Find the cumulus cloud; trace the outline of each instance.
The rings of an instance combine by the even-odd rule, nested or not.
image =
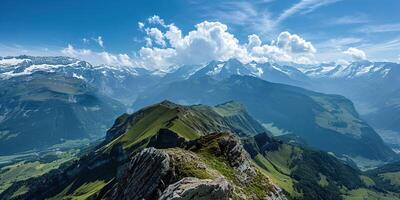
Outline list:
[[[352,57],[353,59],[358,60],[365,60],[367,57],[365,52],[359,49],[352,47],[348,48],[345,52],[344,50],[343,53]]]
[[[287,32],[282,32],[275,38],[269,39],[273,42],[263,42],[259,35],[253,34],[248,36],[248,41],[242,44],[229,30],[227,25],[217,21],[204,21],[195,25],[195,27],[184,35],[181,29],[174,24],[167,24],[159,16],[155,15],[147,19],[147,23],[138,22],[138,27],[143,31],[145,44],[131,57],[126,54],[115,54],[104,51],[97,52],[86,49],[77,49],[70,45],[62,50],[63,55],[79,58],[97,64],[120,65],[127,66],[144,67],[150,69],[166,69],[172,66],[191,64],[203,64],[215,60],[225,61],[234,58],[246,63],[253,61],[259,62],[278,61],[286,62],[309,63],[315,62],[314,55],[317,52],[311,42],[307,41],[298,35]],[[95,40],[100,46],[105,47],[101,35]]]
[[[147,46],[152,46],[152,42],[153,40],[156,44],[161,46],[164,47],[166,46],[166,42],[164,40],[164,34],[157,28],[150,28],[146,29],[146,31],[148,38],[152,39],[152,41],[148,41]]]
[[[67,44],[69,45],[65,48],[60,51],[64,54],[64,55],[72,57],[87,56],[92,54],[92,51],[88,49],[75,49],[71,44]]]
[[[161,69],[166,68],[172,65],[197,64],[205,63],[214,60],[226,60],[234,58],[246,63],[254,60],[258,62],[279,61],[308,63],[313,62],[313,55],[316,51],[312,43],[302,38],[298,35],[287,32],[283,32],[276,38],[276,42],[266,43],[264,45],[259,36],[255,34],[249,35],[247,43],[241,44],[237,38],[228,30],[228,26],[220,22],[214,22],[204,21],[196,25],[193,30],[189,31],[187,35],[183,35],[181,30],[175,24],[166,24],[161,18],[152,16],[151,21],[161,21],[165,26],[165,34],[160,29],[153,27],[146,27],[146,46],[141,48],[135,58],[135,63],[143,67]],[[154,43],[160,46],[153,46]]]
[[[253,47],[257,47],[261,45],[262,43],[262,42],[258,35],[254,34],[250,35],[248,37],[248,45],[247,45],[249,49],[252,49]]]
[[[153,16],[148,18],[148,22],[151,24],[158,24],[162,26],[166,26],[166,25],[163,19],[161,18],[157,15],[153,15]]]
[[[65,48],[60,51],[63,55],[80,59],[87,61],[93,64],[104,64],[118,66],[133,66],[133,62],[131,58],[126,54],[113,54],[105,51],[99,52],[95,52],[88,49],[79,49],[75,48],[70,44]]]
[[[155,67],[162,68],[168,65],[199,64],[214,60],[226,60],[232,58],[238,58],[242,60],[248,60],[245,46],[240,45],[238,40],[232,34],[228,32],[228,28],[226,25],[219,22],[211,22],[205,21],[196,25],[194,30],[190,31],[187,35],[183,36],[181,30],[174,25],[168,25],[168,29],[165,34],[165,37],[168,41],[170,47],[164,48],[158,48],[142,47],[139,51],[138,61],[148,67]],[[152,58],[156,61],[151,61]]]
[[[317,51],[314,47],[311,43],[311,42],[306,41],[302,38],[299,36],[295,34],[290,34],[290,33],[286,31],[279,34],[276,44],[278,47],[284,49],[289,52],[296,53],[314,53]]]

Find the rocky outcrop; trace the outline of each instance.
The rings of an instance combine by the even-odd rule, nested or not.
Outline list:
[[[163,128],[159,130],[157,134],[150,139],[148,146],[150,147],[154,147],[158,149],[161,149],[178,147],[182,146],[184,144],[185,140],[184,138],[180,137],[174,132],[168,129],[165,129]]]
[[[140,200],[145,199],[156,199],[160,197],[163,199],[170,199],[173,195],[174,199],[178,195],[184,199],[188,197],[199,197],[199,199],[210,197],[216,197],[216,199],[228,199],[231,193],[231,187],[227,181],[221,175],[207,167],[195,153],[178,148],[162,150],[151,147],[143,150],[131,159],[131,161],[119,170],[117,179],[117,183],[112,190],[112,192],[103,197],[106,199]],[[213,180],[209,179],[187,178],[195,175],[199,170],[209,178],[216,178]],[[182,179],[181,182],[177,180]]]
[[[286,196],[283,194],[283,190],[280,188],[274,185],[273,188],[274,186],[274,191],[269,194],[269,195],[264,198],[266,200],[287,200]]]
[[[132,159],[130,163],[126,167],[123,173],[118,178],[118,184],[114,190],[111,199],[137,200],[148,199],[156,199],[160,194],[163,189],[167,187],[164,180],[168,176],[169,170],[170,160],[169,156],[165,153],[161,151],[154,148],[147,148],[142,151]]]
[[[247,183],[253,179],[256,175],[255,169],[251,166],[250,159],[250,157],[246,151],[244,150],[239,138],[233,135],[227,134],[224,136],[219,138],[218,140],[218,144],[222,154],[233,168],[235,168],[239,173],[236,175],[241,177],[238,179],[244,182],[242,183]]]
[[[190,200],[194,199],[199,200],[211,200],[209,199],[228,200],[230,197],[232,188],[230,184],[223,178],[219,178],[215,180],[205,179],[200,179],[192,177],[184,178],[177,182],[168,186],[162,194],[159,200]]]

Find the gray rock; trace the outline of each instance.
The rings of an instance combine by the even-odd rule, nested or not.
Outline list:
[[[228,161],[230,165],[238,171],[239,172],[235,175],[244,183],[242,184],[247,184],[250,180],[256,176],[256,174],[255,170],[251,165],[250,160],[250,156],[244,149],[240,141],[240,139],[233,135],[228,135],[224,137],[222,137],[218,140],[218,144],[221,150],[221,152],[225,157]]]
[[[230,197],[232,188],[228,182],[223,178],[219,178],[214,180],[206,179],[200,179],[192,177],[186,177],[175,183],[168,186],[159,199],[160,200],[190,200],[194,199],[199,200],[211,200],[209,199],[218,200],[228,200]]]
[[[114,190],[111,199],[137,200],[148,199],[154,199],[158,197],[163,189],[166,187],[163,180],[168,174],[169,170],[170,160],[169,156],[165,153],[161,151],[154,148],[148,148],[143,150],[131,160],[131,161],[125,168],[118,179],[118,186]]]
[[[283,194],[283,190],[277,186],[274,186],[275,191],[269,194],[268,196],[263,199],[267,200],[287,200],[287,197]]]

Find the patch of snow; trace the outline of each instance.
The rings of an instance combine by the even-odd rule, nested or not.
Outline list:
[[[42,64],[36,65],[34,64],[24,69],[23,71],[19,72],[12,71],[4,72],[3,75],[4,76],[8,78],[13,77],[19,76],[28,75],[32,74],[33,72],[40,71],[44,71],[53,72],[54,70],[55,69],[63,67],[70,67],[77,66],[78,64],[78,62],[74,63],[65,65],[56,65]]]
[[[86,80],[82,75],[78,75],[75,73],[73,73],[73,77],[78,79],[85,80]]]
[[[374,66],[375,65],[371,65],[369,66],[363,67],[362,66],[360,70],[356,72],[354,76],[359,76],[369,73]]]
[[[289,76],[290,76],[290,73],[289,72],[284,70],[280,68],[275,65],[272,64],[271,66],[276,70],[281,72]]]
[[[29,61],[31,59],[21,59],[13,58],[5,59],[6,58],[0,60],[0,65],[6,65],[8,66],[17,65],[25,61]]]
[[[205,74],[209,75],[215,75],[221,72],[222,69],[224,65],[223,63],[219,63],[221,64],[217,64],[216,67],[215,67],[210,71]]]

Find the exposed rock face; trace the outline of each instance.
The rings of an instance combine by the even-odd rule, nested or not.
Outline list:
[[[161,151],[154,148],[147,148],[142,151],[131,160],[122,176],[118,178],[119,182],[112,195],[112,199],[140,200],[145,199],[154,199],[158,197],[163,189],[166,187],[163,180],[167,176],[168,176],[170,160],[169,156],[165,153]]]
[[[251,165],[250,160],[248,153],[244,150],[240,141],[236,136],[232,135],[227,135],[223,137],[222,137],[218,140],[218,144],[221,150],[221,152],[228,161],[231,166],[235,168],[239,172],[238,176],[241,176],[240,180],[242,180],[244,184],[251,180],[255,175],[256,177],[256,173],[254,169]]]
[[[267,200],[287,200],[286,196],[283,194],[283,190],[280,188],[274,185],[274,192],[271,192],[268,196],[263,199]]]
[[[184,178],[177,182],[168,186],[159,199],[160,200],[190,200],[194,199],[199,200],[211,200],[209,199],[227,200],[230,198],[231,192],[231,187],[229,183],[223,178],[219,178],[215,180],[205,179],[200,179],[192,177]]]
[[[157,134],[150,139],[148,146],[150,147],[154,147],[158,149],[171,148],[175,147],[179,147],[183,145],[185,141],[184,138],[180,137],[174,132],[168,129],[163,129],[160,129]]]
[[[231,187],[227,181],[219,175],[215,180],[207,179],[189,178],[185,177],[181,181],[175,182],[186,175],[191,175],[180,171],[182,163],[195,163],[193,166],[204,170],[211,175],[213,172],[207,170],[205,164],[193,153],[189,151],[177,149],[160,150],[151,147],[143,150],[140,153],[133,157],[129,164],[122,168],[117,179],[117,184],[114,188],[111,196],[104,197],[110,199],[138,200],[147,199],[156,199],[160,197],[163,199],[170,199],[171,196],[175,200],[177,195],[183,199],[228,199],[231,194]]]

